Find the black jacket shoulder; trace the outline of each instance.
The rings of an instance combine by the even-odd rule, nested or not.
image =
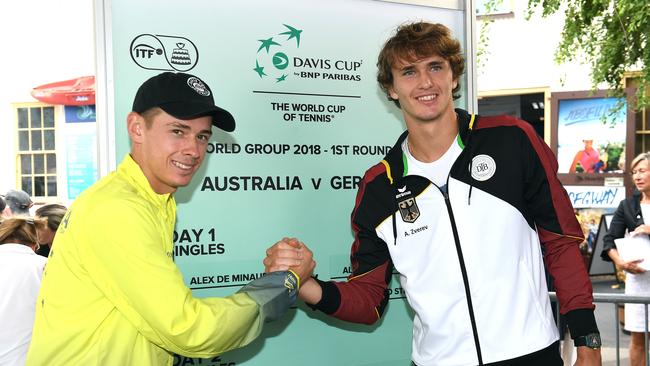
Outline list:
[[[616,248],[614,240],[624,237],[626,231],[633,231],[635,228],[644,223],[640,206],[641,192],[635,191],[632,197],[622,200],[614,214],[609,228],[604,238],[604,246],[601,255],[601,259],[608,261],[612,261],[608,254],[609,249]]]

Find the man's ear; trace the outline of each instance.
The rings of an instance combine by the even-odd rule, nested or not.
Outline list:
[[[398,95],[394,90],[392,86],[388,89],[388,93],[391,99],[395,100],[399,100]]]
[[[141,143],[143,134],[142,132],[146,126],[145,125],[145,121],[142,115],[136,112],[130,112],[127,117],[127,131],[131,140],[135,143]]]

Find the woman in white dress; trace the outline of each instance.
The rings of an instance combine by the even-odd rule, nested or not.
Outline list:
[[[27,352],[30,343],[35,312],[36,300],[47,259],[36,254],[34,250],[38,247],[37,228],[45,225],[45,221],[41,219],[35,219],[27,217],[14,216],[4,219],[0,225],[0,365],[7,366],[24,365]]]
[[[605,260],[611,260],[621,269],[626,272],[626,280],[625,293],[636,295],[650,295],[650,273],[642,268],[643,259],[623,260],[620,256],[613,240],[625,237],[626,231],[630,235],[650,235],[650,152],[638,155],[631,163],[631,173],[636,189],[632,197],[622,200],[615,213],[607,233],[604,238],[604,248],[600,256]],[[630,366],[644,366],[646,351],[644,345],[644,334],[646,329],[645,318],[645,306],[641,304],[625,304],[625,329],[631,332],[630,349]],[[648,224],[646,224],[644,218],[647,218]]]

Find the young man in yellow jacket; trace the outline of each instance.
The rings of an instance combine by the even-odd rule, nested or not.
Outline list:
[[[226,131],[234,131],[235,121],[231,114],[215,105],[210,87],[198,77],[182,73],[164,73],[151,78],[141,85],[135,97],[133,108],[127,119],[127,128],[132,144],[131,150],[116,170],[96,183],[77,198],[59,227],[38,298],[33,336],[26,365],[172,365],[173,353],[190,357],[207,358],[246,345],[259,335],[264,321],[277,319],[294,303],[300,280],[309,276],[314,266],[313,261],[297,270],[270,274],[250,283],[237,293],[224,298],[194,298],[173,260],[173,232],[176,216],[176,205],[173,194],[177,188],[188,185],[204,159],[212,125]]]

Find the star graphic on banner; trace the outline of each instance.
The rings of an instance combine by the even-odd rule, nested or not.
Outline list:
[[[257,60],[256,63],[256,68],[252,69],[256,72],[257,72],[261,79],[264,76],[266,76],[266,73],[264,73],[264,67],[260,66]]]
[[[302,31],[295,28],[286,24],[282,24],[290,30],[279,34],[283,35],[287,35],[290,36],[286,39],[289,40],[293,38],[296,38],[297,43],[297,47],[299,47],[300,39],[300,35]]]
[[[273,37],[267,39],[263,39],[257,40],[261,42],[260,48],[259,46],[257,53],[258,52],[263,49],[267,49],[266,50],[268,54],[270,47],[274,45],[278,45],[279,46],[280,44],[274,41],[273,42]]]
[[[278,80],[275,82],[278,82],[285,81],[285,80],[288,75],[284,74],[280,77],[275,79]]]

